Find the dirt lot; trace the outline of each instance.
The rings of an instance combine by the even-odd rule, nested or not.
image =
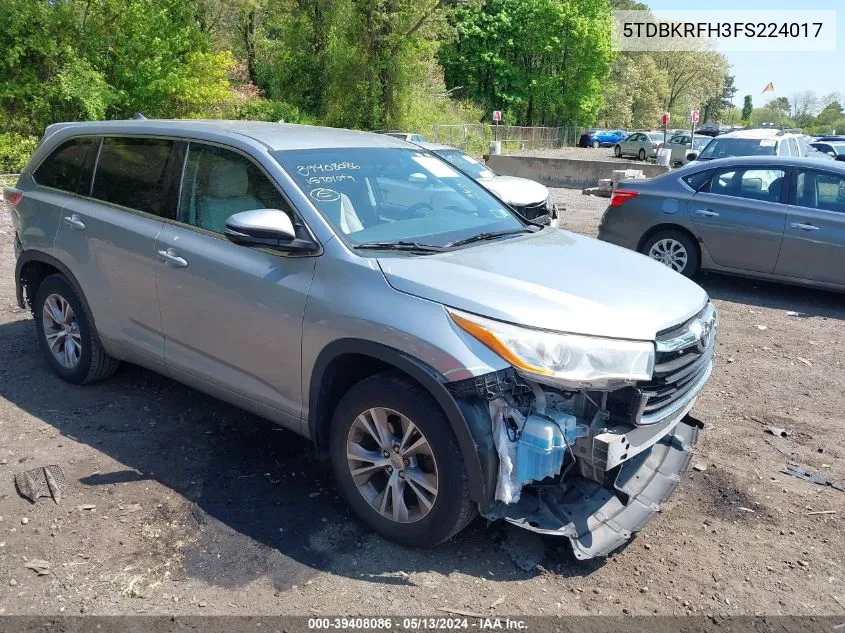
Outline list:
[[[455,539],[431,551],[403,550],[368,532],[350,517],[324,467],[314,461],[304,440],[150,372],[126,365],[107,382],[80,388],[61,383],[38,355],[31,316],[15,305],[9,212],[0,210],[0,613],[36,614],[213,613],[244,614],[435,614],[440,607],[500,614],[618,614],[623,613],[838,614],[845,612],[845,493],[789,477],[779,471],[790,461],[845,482],[845,375],[843,371],[845,303],[840,295],[716,276],[700,279],[721,312],[718,366],[695,411],[706,423],[693,463],[677,494],[630,544],[607,560],[576,563],[564,542],[529,538],[527,544],[546,550],[539,566],[525,573],[513,563],[514,533],[503,525],[478,520]],[[16,471],[52,463],[63,466],[70,486],[60,506],[43,499],[35,506],[17,496],[11,478]],[[606,201],[558,189],[568,228],[593,236]],[[768,424],[793,430],[788,440],[763,433]],[[34,558],[51,564],[42,577],[24,566]]]

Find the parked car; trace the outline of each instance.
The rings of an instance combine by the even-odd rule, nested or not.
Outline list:
[[[829,135],[825,136],[817,137],[815,141],[828,142],[841,142],[845,141],[845,136],[837,135]]]
[[[657,149],[666,148],[671,150],[670,162],[672,165],[685,164],[687,161],[686,155],[691,151],[701,151],[712,139],[713,137],[696,135],[692,138],[692,147],[690,147],[691,143],[691,137],[689,133],[672,136],[666,143],[660,143]]]
[[[710,270],[845,291],[845,165],[834,161],[824,162],[799,157],[745,156],[693,163],[672,172],[647,180],[620,183],[602,220],[598,238],[634,250],[665,264],[683,275],[691,276],[701,269]]]
[[[811,143],[810,146],[816,150],[822,153],[832,157],[837,160],[845,160],[845,142],[829,141],[831,142],[819,142]]]
[[[498,175],[485,164],[460,150],[449,146],[430,143],[416,143],[421,147],[433,152],[453,165],[472,178],[527,219],[542,224],[553,224],[557,227],[558,215],[553,198],[547,187],[533,180],[518,177]]]
[[[379,133],[396,138],[407,141],[407,142],[418,143],[426,142],[427,140],[423,135],[415,133],[409,133],[398,131],[383,131]]]
[[[663,142],[664,138],[663,132],[636,132],[614,145],[614,153],[615,157],[633,156],[641,160],[646,160],[646,158],[655,158],[658,146]]]
[[[695,150],[687,153],[687,160],[710,160],[735,156],[807,156],[806,146],[800,142],[801,135],[790,133],[785,133],[775,129],[749,129],[722,134],[716,137],[699,152]]]
[[[479,513],[546,534],[569,538],[578,559],[604,555],[627,541],[661,506],[688,465],[699,425],[687,415],[711,373],[717,315],[701,287],[652,260],[585,237],[528,223],[473,180],[430,152],[392,137],[338,129],[255,122],[143,120],[52,125],[15,185],[2,193],[12,208],[18,303],[31,308],[39,347],[54,373],[75,385],[106,378],[124,361],[139,364],[267,418],[310,439],[332,464],[340,490],[359,519],[382,535],[404,545],[429,546],[450,538]],[[429,187],[393,189],[402,180]]]
[[[594,129],[586,132],[580,136],[578,145],[581,147],[591,147],[595,148],[604,147],[609,147],[622,140],[627,137],[627,132],[620,130],[612,130]]]

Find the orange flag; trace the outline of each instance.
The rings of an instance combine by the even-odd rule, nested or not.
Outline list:
[[[773,82],[769,82],[765,87],[761,93],[774,92],[774,87]]]

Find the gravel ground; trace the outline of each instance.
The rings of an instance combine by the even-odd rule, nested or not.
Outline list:
[[[844,309],[841,295],[713,275],[699,280],[713,298],[721,317],[716,369],[694,412],[706,423],[691,470],[664,509],[630,544],[606,560],[575,562],[564,543],[478,520],[450,542],[431,550],[408,550],[385,542],[352,520],[324,467],[314,461],[304,440],[148,371],[126,365],[105,383],[73,388],[55,377],[38,354],[31,315],[15,306],[9,213],[0,210],[0,613],[35,614],[433,614],[444,608],[501,614],[843,614],[845,601],[845,493],[785,476],[780,470],[790,461],[845,482],[845,374],[842,366]],[[11,478],[19,470],[51,463],[61,464],[70,484],[63,502],[30,504],[16,495]],[[566,204],[565,227],[593,236],[607,200],[557,189],[555,197]],[[539,565],[527,572],[516,567],[510,555],[529,547],[543,554]],[[763,433],[768,424],[792,429],[786,440]],[[43,576],[24,566],[36,558],[49,563]]]

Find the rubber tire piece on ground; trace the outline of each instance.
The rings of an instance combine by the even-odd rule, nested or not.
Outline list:
[[[663,239],[671,239],[675,240],[683,245],[687,252],[688,257],[686,267],[678,273],[690,278],[694,276],[698,271],[700,266],[700,252],[698,246],[695,242],[688,234],[675,230],[663,230],[653,235],[644,243],[640,252],[647,256],[653,245]]]
[[[371,376],[356,384],[342,397],[334,411],[330,431],[330,452],[333,469],[340,489],[355,513],[364,523],[386,538],[402,545],[414,547],[430,547],[447,540],[464,528],[477,514],[477,505],[470,500],[466,465],[449,422],[434,398],[421,386],[398,371],[390,371]],[[347,436],[350,426],[361,413],[375,407],[384,407],[400,412],[413,422],[429,442],[437,464],[438,474],[438,493],[433,507],[426,516],[416,522],[400,524],[385,518],[374,509],[361,494],[353,480],[347,462]]]
[[[39,347],[53,370],[64,380],[73,384],[81,384],[101,380],[113,374],[119,366],[119,361],[113,358],[106,353],[93,326],[93,320],[84,303],[72,285],[64,275],[54,274],[46,278],[39,284],[32,308]],[[53,294],[60,295],[70,304],[78,323],[82,347],[79,363],[72,369],[62,366],[54,357],[46,340],[42,317],[43,308],[47,297]]]

